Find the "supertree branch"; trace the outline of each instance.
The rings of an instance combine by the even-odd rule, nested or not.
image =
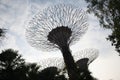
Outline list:
[[[37,48],[40,49],[48,50],[51,49],[60,49],[62,53],[64,60],[68,73],[70,80],[79,80],[79,74],[77,70],[77,67],[71,54],[71,52],[69,48],[69,46],[79,40],[81,36],[85,33],[87,29],[87,25],[86,20],[87,22],[87,16],[86,18],[85,12],[71,5],[67,5],[61,4],[60,5],[56,5],[52,7],[49,7],[42,12],[43,13],[39,13],[29,22],[29,26],[26,31],[26,36],[28,41],[32,46]]]

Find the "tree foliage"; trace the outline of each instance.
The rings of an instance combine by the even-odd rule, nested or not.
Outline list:
[[[120,0],[86,0],[86,1],[88,4],[88,10],[89,12],[93,12],[95,15],[96,16],[97,16],[102,27],[109,29],[111,29],[112,32],[111,35],[109,35],[107,39],[111,41],[113,46],[115,46],[117,52],[118,51],[120,54]]]
[[[0,45],[1,47],[1,42],[5,36],[6,30],[7,29],[1,28],[0,29]]]
[[[7,36],[6,32],[7,34],[7,25],[5,20],[4,22],[4,20],[0,18],[0,47],[4,44],[2,43],[6,37]]]
[[[56,67],[52,66],[49,66],[41,70],[40,71],[40,66],[39,66],[35,63],[26,63],[25,61],[20,54],[17,53],[19,52],[12,49],[8,49],[3,51],[0,53],[0,80],[69,80],[67,76],[65,75],[69,73],[67,72],[65,67],[65,69],[60,69]],[[76,63],[78,67],[79,74],[80,80],[96,80],[91,74],[91,73],[88,69],[89,62],[92,62],[90,61],[94,59],[93,58],[91,59],[90,56],[85,58],[85,55],[84,58],[80,58]],[[43,63],[46,64],[48,63]],[[91,60],[89,60],[90,58]],[[63,64],[62,62],[61,64]]]
[[[2,51],[0,54],[0,80],[38,80],[37,75],[39,67],[39,66],[36,65],[38,64],[31,64],[25,63],[25,60],[21,57],[22,56],[18,54],[18,51],[15,51],[11,49],[9,49]]]
[[[0,62],[1,68],[6,69],[8,68],[15,69],[25,63],[24,59],[21,58],[21,55],[17,54],[18,52],[19,51],[15,51],[11,49],[7,49],[7,50],[1,52],[0,57]]]
[[[15,77],[17,76],[13,77],[14,73],[14,71],[18,68],[19,68],[25,63],[24,60],[25,59],[22,59],[20,55],[17,54],[17,51],[15,51],[11,49],[7,49],[7,50],[2,51],[0,55],[0,80],[10,80],[8,79],[16,80],[12,78],[17,78]]]
[[[0,36],[1,38],[4,34],[4,29],[0,28]]]
[[[41,66],[39,66],[35,63],[26,63],[25,61],[20,54],[17,53],[19,52],[12,49],[6,49],[8,50],[3,50],[0,54],[0,80],[66,80],[66,79],[64,75],[65,74],[58,74],[62,71],[57,69],[59,68],[55,67],[48,67],[44,69],[40,70],[39,71],[40,67]]]
[[[41,71],[40,71],[39,75],[39,79],[42,80],[67,80],[64,75],[65,74],[60,74],[61,71],[56,67],[48,67],[46,68]]]

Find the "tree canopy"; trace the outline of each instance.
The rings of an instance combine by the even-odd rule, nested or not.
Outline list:
[[[0,80],[38,80],[37,76],[38,72],[39,66],[36,66],[38,65],[33,63],[29,64],[25,62],[25,61],[20,54],[17,53],[19,52],[12,49],[8,49],[3,51],[0,53]]]
[[[16,79],[16,77],[18,78],[18,76],[17,75],[15,76],[15,73],[17,74],[16,71],[18,68],[21,68],[25,62],[24,59],[21,58],[21,55],[16,54],[19,53],[18,52],[11,49],[8,49],[1,52],[0,54],[0,80],[10,80],[11,79],[11,80],[15,80]],[[14,75],[15,77],[13,77]]]
[[[68,77],[65,75],[68,75],[68,73],[65,67],[65,69],[58,69],[57,67],[51,66],[44,69],[40,70],[40,66],[35,63],[29,63],[25,62],[25,61],[20,54],[17,53],[19,52],[12,49],[5,49],[7,50],[3,50],[0,54],[0,80],[68,80]],[[80,76],[80,80],[97,80],[93,77],[92,77],[91,73],[88,69],[88,64],[87,66],[88,60],[87,58],[83,58],[85,59],[81,59],[76,63],[79,67],[78,70],[80,75],[78,76]],[[84,67],[86,68],[83,68]]]
[[[88,4],[88,12],[93,12],[95,15],[96,16],[98,17],[100,24],[103,28],[110,29],[111,29],[112,32],[111,35],[108,36],[107,40],[111,41],[112,42],[112,46],[115,46],[117,53],[118,51],[120,55],[120,0],[86,0],[86,1]]]
[[[4,37],[5,37],[6,29],[2,28],[0,28],[0,45],[1,47],[1,43]]]

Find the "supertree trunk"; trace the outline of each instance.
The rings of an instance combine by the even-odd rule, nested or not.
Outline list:
[[[68,46],[63,46],[61,50],[64,60],[64,62],[65,62],[68,73],[69,77],[69,80],[79,80],[79,74],[77,68],[77,67],[74,60],[72,55],[71,54],[70,50]]]
[[[64,60],[68,73],[69,77],[70,80],[79,80],[79,75],[76,64],[75,63],[72,55],[70,51],[68,41],[70,37],[72,32],[71,29],[70,29],[66,26],[67,27],[63,26],[60,26],[62,27],[58,27],[54,29],[50,32],[48,36],[48,40],[52,43],[53,43],[59,46],[60,51],[61,50]]]

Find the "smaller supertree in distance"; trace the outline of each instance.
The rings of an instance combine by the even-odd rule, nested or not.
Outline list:
[[[85,49],[81,51],[76,52],[76,54],[74,56],[75,62],[76,60],[77,67],[79,70],[81,80],[97,80],[95,78],[91,76],[91,73],[88,68],[89,64],[93,62],[98,56],[98,52],[99,53],[97,49],[90,48],[92,49]]]
[[[27,40],[32,46],[38,48],[36,49],[49,50],[54,50],[58,49],[61,50],[63,57],[67,70],[69,77],[70,80],[79,80],[79,76],[78,72],[77,67],[71,54],[71,52],[69,48],[70,46],[71,45],[80,39],[82,35],[86,32],[87,28],[87,19],[86,12],[72,5],[59,4],[57,5],[46,8],[41,14],[41,12],[35,15],[35,17],[30,21],[27,29],[26,30],[26,34]]]
[[[58,68],[59,69],[63,69],[65,66],[64,62],[62,57],[49,57],[51,58],[46,58],[39,61],[41,62],[37,63],[41,66],[39,70],[42,70],[48,67],[52,67],[53,66]]]
[[[75,53],[73,56],[76,62],[79,62],[79,60],[86,58],[88,59],[87,63],[88,65],[92,62],[98,57],[99,53],[100,52],[96,49],[92,48],[88,48],[88,49],[81,50]]]

